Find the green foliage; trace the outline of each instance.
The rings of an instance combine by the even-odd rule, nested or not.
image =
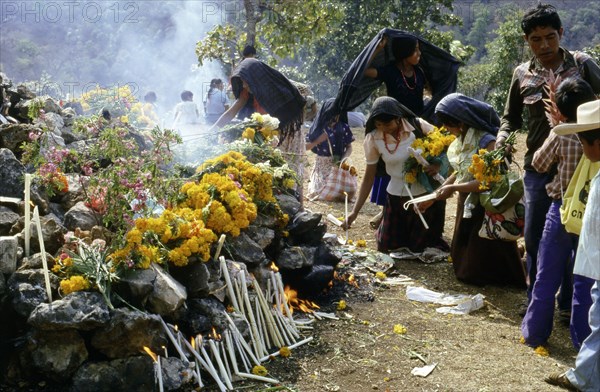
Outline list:
[[[244,0],[245,8],[245,23],[235,20],[228,24],[217,26],[210,31],[205,38],[196,44],[196,54],[200,64],[208,60],[217,60],[227,67],[234,67],[237,58],[246,44],[251,44],[261,53],[264,60],[272,65],[282,58],[293,58],[300,46],[313,42],[326,34],[330,24],[341,18],[341,14],[336,0],[311,0],[287,2],[272,0],[261,1],[259,9],[249,12],[253,7],[253,0]]]
[[[482,99],[490,103],[501,114],[503,110],[514,69],[519,63],[523,61],[525,44],[522,37],[522,32],[519,27],[522,16],[522,10],[508,10],[506,17],[495,32],[497,38],[486,44],[487,54],[480,63],[461,68],[459,75],[459,90],[467,95]]]

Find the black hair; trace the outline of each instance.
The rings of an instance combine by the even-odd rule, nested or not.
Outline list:
[[[567,78],[558,86],[555,97],[556,106],[567,119],[567,122],[577,122],[577,109],[581,104],[595,100],[596,97],[592,88],[585,80],[578,78]]]
[[[526,11],[521,22],[521,27],[525,35],[528,36],[536,27],[550,27],[556,30],[560,30],[562,27],[562,23],[555,7],[551,5],[539,3],[538,5]]]
[[[253,45],[246,45],[243,50],[242,54],[244,58],[248,57],[249,56],[255,56],[257,52]]]
[[[182,101],[191,101],[193,98],[193,94],[191,91],[185,90],[180,94]]]
[[[373,123],[377,121],[385,123],[388,123],[394,120],[395,119],[400,118],[399,116],[391,114],[385,113],[381,113],[372,118],[373,122]]]
[[[157,96],[155,92],[153,91],[149,91],[144,97],[144,101],[147,102],[153,103],[156,102],[157,98]]]
[[[461,121],[452,116],[449,115],[445,113],[439,111],[435,113],[437,119],[441,124],[449,126],[456,127],[460,125]]]
[[[600,128],[596,128],[598,129],[588,130],[590,131],[579,132],[578,135],[580,139],[584,139],[589,145],[593,144],[595,140],[600,140]]]
[[[396,60],[399,61],[409,57],[415,52],[418,41],[417,38],[408,36],[407,37],[397,38],[392,39],[392,52]]]
[[[217,86],[221,85],[223,83],[221,79],[217,78],[211,79],[209,91],[207,93],[207,97],[210,97],[214,92],[217,88]]]

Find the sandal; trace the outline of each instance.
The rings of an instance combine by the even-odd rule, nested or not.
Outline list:
[[[553,374],[543,380],[547,383],[567,390],[576,392],[580,390],[571,383],[567,377],[565,373],[555,373]]]

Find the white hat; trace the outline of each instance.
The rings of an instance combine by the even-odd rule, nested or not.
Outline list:
[[[554,132],[559,135],[565,135],[597,129],[600,129],[600,100],[595,100],[580,105],[577,109],[577,123],[563,123],[553,128]]]

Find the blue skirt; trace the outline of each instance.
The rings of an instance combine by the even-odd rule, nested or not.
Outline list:
[[[377,204],[377,205],[384,206],[386,202],[387,196],[387,192],[386,190],[391,178],[389,175],[382,176],[384,177],[376,176],[372,189],[370,201]]]

